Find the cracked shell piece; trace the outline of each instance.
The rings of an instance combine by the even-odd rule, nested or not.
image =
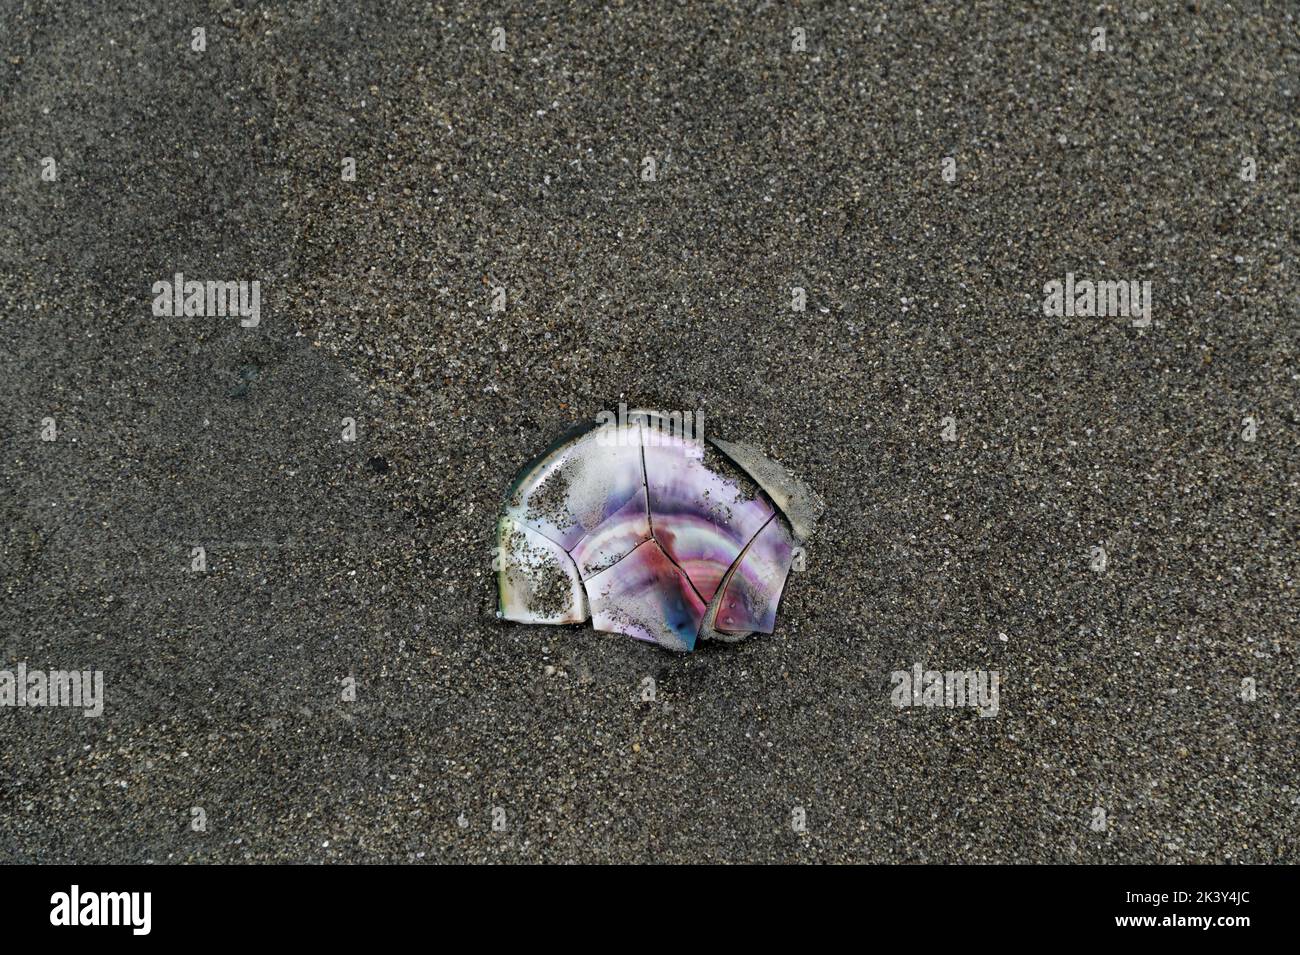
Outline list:
[[[771,633],[796,544],[811,534],[821,503],[783,468],[748,446],[692,438],[653,412],[633,412],[618,421],[573,428],[522,469],[510,487],[498,530],[500,618],[527,623],[576,623],[590,618],[596,630],[620,633],[678,651],[692,650],[698,639],[735,640],[754,632]]]
[[[617,564],[586,581],[591,607],[593,626],[601,631],[622,633],[672,649],[688,651],[694,648],[706,606],[684,573],[652,539],[645,542]]]
[[[771,520],[761,529],[733,566],[722,589],[714,626],[720,631],[731,634],[772,633],[778,604],[793,561],[794,539],[783,521]]]
[[[542,534],[506,516],[498,521],[499,586],[500,616],[517,622],[547,624],[580,623],[587,619],[586,595],[573,560],[562,547]]]
[[[706,466],[702,445],[676,438],[643,448],[653,535],[671,559],[682,568],[706,601],[713,598],[724,575],[745,546],[772,516],[773,508],[755,487],[746,488],[733,468],[715,461]]]

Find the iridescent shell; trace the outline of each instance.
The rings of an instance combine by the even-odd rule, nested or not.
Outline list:
[[[734,640],[755,632],[772,633],[777,609],[797,548],[810,536],[821,506],[813,494],[781,467],[748,446],[714,439],[700,440],[653,412],[634,411],[621,419],[572,429],[520,472],[512,484],[498,526],[499,618],[518,622],[552,624],[591,622],[596,630],[620,633],[676,650],[691,651],[699,638]]]

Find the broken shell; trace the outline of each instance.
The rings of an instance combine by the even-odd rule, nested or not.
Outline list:
[[[512,621],[549,624],[582,622],[590,616],[596,630],[621,633],[677,650],[692,650],[698,638],[733,640],[754,632],[770,633],[797,543],[810,537],[821,506],[815,495],[778,465],[746,445],[690,437],[653,412],[633,412],[619,420],[572,429],[521,471],[511,486],[498,527],[500,617]]]

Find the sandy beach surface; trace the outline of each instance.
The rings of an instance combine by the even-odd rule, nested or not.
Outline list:
[[[101,671],[103,715],[62,707],[0,707],[0,862],[1295,862],[1297,857],[1297,471],[1300,19],[1290,3],[516,4],[65,4],[0,1],[0,669]],[[528,627],[497,621],[491,546],[509,478],[565,428],[620,404],[703,414],[705,433],[753,444],[806,480],[828,505],[803,571],[791,575],[772,635],[682,656],[588,627]],[[153,287],[175,277],[261,284],[258,317],[155,315]],[[895,704],[895,672],[996,673],[997,710]],[[1150,283],[1149,315],[1045,315],[1045,285],[1072,280]]]

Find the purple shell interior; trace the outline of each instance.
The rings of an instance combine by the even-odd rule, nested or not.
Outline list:
[[[544,623],[586,619],[588,608],[596,630],[621,633],[677,650],[692,650],[701,631],[716,636],[772,631],[777,607],[793,557],[794,540],[787,521],[761,489],[721,455],[707,453],[702,442],[667,433],[643,421],[601,426],[555,447],[515,482],[499,531],[501,616],[515,621]],[[535,594],[548,594],[551,602],[544,607],[536,606]],[[556,607],[569,594],[570,607]]]

